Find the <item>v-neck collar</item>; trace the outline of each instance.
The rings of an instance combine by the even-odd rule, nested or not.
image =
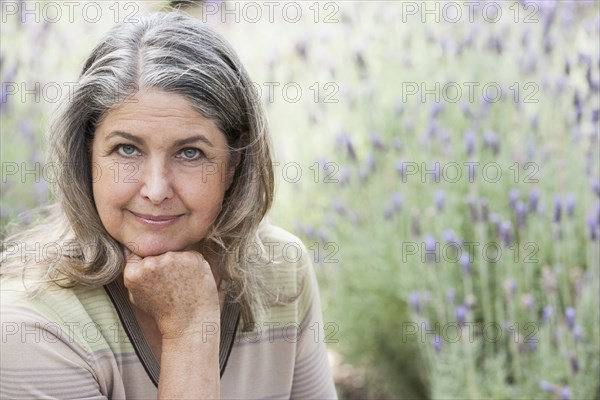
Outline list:
[[[136,319],[127,295],[127,291],[120,280],[116,279],[104,287],[117,313],[129,339],[133,346],[136,353],[148,375],[156,387],[158,385],[160,370],[160,366]],[[220,376],[223,376],[236,334],[240,316],[239,304],[233,300],[229,293],[226,297],[223,309],[221,312],[220,341],[219,354]]]

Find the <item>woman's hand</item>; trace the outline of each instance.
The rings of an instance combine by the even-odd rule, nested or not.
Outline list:
[[[220,309],[217,285],[209,264],[200,253],[193,251],[170,252],[157,256],[142,258],[126,250],[127,261],[124,272],[124,284],[128,289],[131,302],[154,319],[161,336],[161,372],[158,390],[158,399],[189,398],[206,398],[215,399],[220,397],[219,362],[219,335],[205,335],[206,324],[211,325],[211,332],[220,327]]]
[[[157,256],[141,258],[125,249],[127,260],[124,272],[124,284],[128,289],[131,302],[154,319],[163,339],[175,339],[201,333],[206,324],[214,325],[218,328],[220,324],[220,310],[217,286],[209,264],[200,253],[193,251],[170,252]]]

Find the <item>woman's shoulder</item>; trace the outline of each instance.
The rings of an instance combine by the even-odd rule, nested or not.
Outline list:
[[[306,246],[299,237],[281,227],[272,224],[268,222],[263,222],[259,228],[258,235],[264,247],[261,251],[268,255],[268,259],[271,263],[282,265],[286,267],[300,267],[310,262],[309,253]]]
[[[294,234],[278,226],[264,223],[258,233],[264,247],[264,251],[268,256],[268,261],[265,265],[265,272],[263,276],[269,287],[274,288],[278,293],[278,297],[284,304],[280,310],[283,313],[285,309],[294,310],[295,319],[301,318],[307,311],[313,301],[313,297],[318,294],[318,285],[311,255],[304,243]]]
[[[10,330],[13,336],[26,335],[28,331],[32,336],[65,342],[76,345],[85,352],[91,352],[109,347],[109,343],[103,339],[105,332],[114,321],[112,307],[108,296],[103,287],[82,287],[65,288],[52,284],[39,284],[15,277],[2,279],[0,294],[0,312],[3,326]]]

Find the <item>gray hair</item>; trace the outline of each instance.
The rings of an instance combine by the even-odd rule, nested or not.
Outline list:
[[[119,243],[106,232],[95,207],[92,191],[93,172],[90,149],[96,127],[105,115],[139,90],[154,88],[184,96],[197,111],[215,122],[226,138],[231,151],[239,161],[231,186],[225,194],[222,209],[203,243],[218,255],[218,270],[240,303],[245,330],[253,329],[255,322],[254,310],[262,309],[263,301],[261,294],[270,292],[262,282],[261,275],[247,253],[249,248],[264,247],[258,236],[259,225],[272,204],[274,185],[270,140],[264,112],[248,74],[231,46],[219,35],[192,18],[176,13],[155,13],[138,17],[138,21],[117,24],[104,36],[85,62],[79,80],[70,97],[58,110],[49,131],[49,156],[54,165],[61,166],[56,182],[55,193],[58,205],[50,208],[50,215],[40,224],[7,240],[22,238],[25,242],[52,237],[63,243],[69,240],[71,252],[47,266],[44,279],[64,286],[85,285],[93,286],[108,284],[121,273],[125,262]],[[3,260],[2,275],[9,274],[15,261]]]

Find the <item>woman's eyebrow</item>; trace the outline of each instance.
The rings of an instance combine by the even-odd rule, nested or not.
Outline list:
[[[199,134],[187,138],[178,140],[174,142],[174,147],[179,147],[199,141],[203,142],[210,146],[210,147],[214,147],[213,143],[205,136],[200,134]]]
[[[138,144],[143,144],[145,143],[143,139],[139,137],[129,133],[122,131],[117,130],[111,132],[106,136],[106,140],[108,140],[116,136],[119,136],[132,141]]]
[[[211,147],[214,147],[213,143],[204,135],[199,134],[178,140],[174,142],[173,147],[179,147],[199,141],[205,143]],[[118,131],[113,131],[107,135],[106,140],[113,138],[111,137],[119,136],[132,141],[140,145],[146,142],[141,138],[132,134],[123,131],[117,130]]]

